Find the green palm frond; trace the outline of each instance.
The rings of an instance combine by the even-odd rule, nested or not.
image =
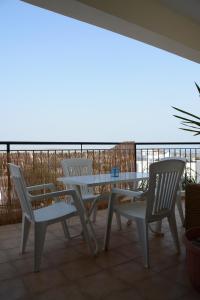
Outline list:
[[[181,124],[190,128],[197,129],[198,131],[199,128],[198,127],[187,124],[186,124],[182,122]]]
[[[200,117],[197,116],[186,111],[180,109],[172,106],[172,108],[173,108],[178,111],[190,116],[199,120],[200,120]]]
[[[200,95],[200,88],[196,82],[195,83],[195,84],[199,93],[199,97]]]
[[[191,130],[186,128],[178,128],[185,131],[193,132],[194,133],[194,137],[195,136],[200,134],[200,131]]]
[[[191,123],[200,127],[200,122],[198,122],[194,120],[185,118],[181,116],[176,115],[172,115],[175,117],[180,119],[184,121],[184,123]]]
[[[191,113],[176,107],[172,106],[172,108],[179,112],[183,114],[183,116],[177,115],[172,115],[175,117],[183,121],[180,123],[186,127],[187,128],[178,128],[185,131],[188,131],[194,133],[195,136],[200,134],[200,117]],[[199,97],[200,95],[200,89],[199,85],[195,82],[196,87],[199,93]],[[187,117],[187,116],[192,117],[192,119],[188,118]]]

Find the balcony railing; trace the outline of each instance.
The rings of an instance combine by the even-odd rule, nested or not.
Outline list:
[[[10,162],[20,165],[23,170],[27,184],[32,185],[40,183],[54,182],[56,185],[56,178],[62,175],[62,170],[60,164],[60,160],[67,158],[79,158],[81,157],[93,159],[93,168],[95,174],[102,173],[109,173],[113,166],[119,166],[122,172],[135,170],[144,172],[148,172],[150,163],[154,162],[166,157],[182,157],[187,159],[185,176],[192,181],[200,181],[200,143],[136,143],[132,142],[126,143],[109,143],[71,142],[0,142],[0,224],[12,223],[20,220],[21,214],[19,203],[12,189],[8,173],[7,163]]]
[[[136,153],[137,171],[141,171],[145,172],[146,170],[148,173],[149,166],[151,163],[159,160],[163,158],[172,157],[181,157],[186,159],[186,172],[188,177],[195,180],[195,181],[199,181],[200,171],[200,143],[144,143],[136,143]]]

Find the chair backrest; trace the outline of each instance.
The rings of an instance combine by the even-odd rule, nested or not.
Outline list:
[[[184,157],[179,157],[175,156],[177,157],[173,157],[163,158],[159,160],[161,161],[175,159],[181,160],[185,162],[186,165],[187,159]],[[182,184],[185,178],[183,173],[179,184],[178,192],[182,193],[181,192],[182,188]]]
[[[75,176],[92,175],[93,173],[93,161],[90,159],[74,158],[76,159],[67,159],[61,160],[61,165],[63,170],[64,176]],[[81,190],[81,195],[91,193],[93,192],[93,189],[86,186],[81,186],[80,188]],[[72,186],[71,186],[72,188],[74,187]]]
[[[24,177],[21,168],[18,166],[10,163],[8,164],[10,173],[11,181],[13,182],[14,186],[14,188],[20,201],[22,211],[30,220],[34,221],[34,216],[30,200],[29,199],[28,192],[26,188],[26,185]]]
[[[147,201],[147,207],[146,216],[147,220],[151,222],[156,221],[170,214],[174,208],[178,190],[180,182],[184,169],[185,165],[185,161],[181,159],[167,159],[157,162],[151,164],[149,170],[149,187],[146,193]]]
[[[92,168],[93,161],[90,159],[74,158],[76,159],[65,159],[61,161],[61,165],[63,169],[63,172],[65,176],[76,176],[87,175],[91,175],[93,172],[93,166]]]

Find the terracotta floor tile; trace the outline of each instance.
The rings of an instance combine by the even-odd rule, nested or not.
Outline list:
[[[133,261],[129,261],[129,262],[124,263],[110,269],[111,273],[112,271],[113,276],[124,281],[125,282],[129,283],[131,286],[136,280],[140,280],[148,278],[156,275],[157,274],[150,269],[147,269],[142,266],[139,264]]]
[[[187,293],[188,289],[183,286],[173,282],[174,281],[167,280],[163,278],[161,274],[158,275],[150,277],[147,279],[139,281],[136,281],[134,286],[138,291],[146,300],[150,300],[154,299],[155,300],[165,300],[178,299],[179,297],[182,299],[181,297]]]
[[[45,241],[52,240],[58,239],[57,238],[53,233],[48,230],[48,227],[47,230],[45,238]],[[34,233],[33,231],[29,233],[28,241],[32,243],[33,245],[34,243]],[[63,235],[64,237],[64,234],[62,230]]]
[[[34,270],[34,255],[32,252],[32,257],[30,257],[13,261],[12,260],[12,265],[15,268],[18,275],[26,275],[24,274],[32,273]],[[40,270],[43,271],[48,268],[49,264],[48,265],[48,261],[43,255],[41,263]]]
[[[68,242],[66,239],[66,241],[58,239],[55,239],[51,240],[45,240],[44,249],[44,253],[49,253],[54,251],[58,251],[60,249],[66,248],[68,246]]]
[[[76,285],[71,285],[73,286],[61,286],[58,288],[50,289],[47,291],[40,294],[35,295],[33,298],[33,300],[56,300],[54,299],[63,300],[90,300],[90,299],[81,293]]]
[[[29,299],[28,296],[27,290],[25,288],[23,281],[20,279],[13,279],[15,280],[10,280],[0,281],[0,299],[5,300],[15,300],[25,298]]]
[[[96,264],[100,266],[102,268],[108,268],[113,266],[118,265],[129,260],[127,257],[115,251],[102,251],[95,259]]]
[[[72,280],[76,280],[89,275],[94,274],[100,271],[102,268],[99,267],[95,262],[95,258],[93,257],[87,257],[68,263],[64,264],[63,266],[59,268],[66,277],[67,279]]]
[[[121,236],[126,239],[130,241],[131,242],[138,242],[139,240],[137,232],[137,231],[136,227],[135,229],[132,230],[134,231],[126,230],[122,231]]]
[[[19,247],[15,248],[6,249],[5,251],[9,261],[17,260],[22,259],[22,260],[30,257],[33,257],[33,246],[27,245],[26,250],[26,251],[23,255],[20,253],[20,249]]]
[[[73,248],[75,247],[66,247],[68,248],[59,249],[56,251],[52,251],[45,254],[44,255],[45,259],[48,261],[48,265],[51,266],[55,266],[53,267],[59,266],[64,264],[81,258],[84,255],[82,255]]]
[[[20,243],[19,239],[13,238],[8,238],[10,239],[5,239],[1,240],[0,245],[0,250],[2,250],[12,248],[20,247]]]
[[[125,256],[130,259],[132,259],[137,258],[142,256],[142,250],[141,246],[137,243],[131,243],[129,244],[117,247],[115,250],[117,252]]]
[[[73,241],[73,244],[70,243],[70,245],[71,249],[75,249],[80,255],[89,256],[91,255],[90,250],[88,246],[85,241],[81,239],[82,240],[77,241]]]
[[[66,237],[65,236],[62,228],[57,228],[59,229],[53,229],[55,230],[51,231],[51,233],[54,237],[64,240],[66,240]],[[71,226],[67,229],[69,229],[70,235],[72,237],[79,234],[80,232],[80,230],[76,228],[75,228],[72,226]]]
[[[178,264],[173,267],[169,268],[166,270],[162,272],[162,276],[167,277],[169,279],[179,283],[189,288],[191,288],[191,285],[185,263],[181,263],[183,264]]]
[[[0,250],[0,263],[4,263],[8,261],[8,257],[5,248],[4,250]]]
[[[184,295],[179,299],[176,300],[199,300],[200,298],[200,292],[195,290],[192,286],[185,295]]]
[[[138,293],[138,291],[134,288],[128,288],[118,291],[111,292],[108,296],[104,296],[103,299],[106,300],[132,300],[130,299],[137,300],[145,300],[142,296],[142,295]]]
[[[0,266],[0,280],[10,279],[16,277],[18,275],[15,269],[11,264],[12,263],[5,262],[7,263],[1,263]]]
[[[70,282],[66,280],[66,279],[61,272],[57,270],[48,269],[40,272],[35,273],[31,273],[22,277],[25,285],[31,294],[47,291],[49,289],[55,288],[65,284],[66,286],[71,284]]]
[[[105,296],[113,292],[119,291],[124,289],[128,287],[128,285],[127,285],[120,280],[112,276],[112,274],[106,271],[104,271],[96,274],[92,276],[89,276],[78,281],[77,283],[84,294],[88,295],[94,299],[101,299]]]
[[[109,247],[109,249],[113,249],[123,245],[126,245],[131,243],[130,240],[129,240],[126,238],[122,236],[121,237],[119,233],[117,236],[116,236],[111,233]]]
[[[4,241],[2,240],[13,239],[17,239],[15,238],[19,239],[21,235],[21,233],[16,230],[15,229],[14,227],[13,230],[9,230],[3,231],[0,232],[0,242]]]
[[[175,249],[170,249],[170,252],[160,249],[160,251],[156,251],[156,252],[150,250],[150,267],[153,271],[158,272],[164,271],[165,270],[184,261],[184,254],[177,254]],[[142,256],[134,258],[134,260],[144,266],[144,258],[145,257]]]
[[[4,225],[0,226],[0,236],[1,234],[1,233],[6,232],[9,234],[10,232],[14,231],[15,233],[16,229],[16,224],[10,224],[8,225]]]
[[[162,237],[156,236],[155,235],[151,237],[149,241],[149,245],[151,252],[152,250],[159,251],[160,249],[164,250],[167,247],[173,247],[173,242],[171,238],[170,240],[165,236]]]

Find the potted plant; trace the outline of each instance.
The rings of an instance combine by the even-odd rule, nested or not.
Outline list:
[[[188,184],[187,182],[186,187],[185,212],[185,221],[186,233],[184,237],[184,240],[186,248],[186,256],[187,268],[188,272],[191,282],[196,289],[200,292],[200,184],[193,184],[195,183]],[[173,115],[177,118],[181,120],[181,124],[184,126],[179,129],[191,132],[195,136],[200,134],[200,117],[189,112],[183,110],[176,107],[172,107],[183,115]],[[196,82],[195,84],[200,96],[200,88]]]
[[[172,108],[181,113],[183,114],[181,115],[172,115],[175,117],[181,120],[181,125],[185,126],[179,129],[187,131],[192,132],[195,136],[200,134],[200,117],[191,113],[176,107],[172,106]],[[192,178],[187,175],[187,171],[186,169],[185,176],[185,185],[189,183],[195,183],[195,178]],[[195,82],[196,87],[199,94],[200,97],[200,89],[199,85]]]
[[[182,123],[180,124],[184,126],[179,129],[191,132],[195,135],[199,135],[200,133],[200,117],[191,113],[176,107],[172,106],[173,108],[174,109],[179,112],[183,114],[181,115],[175,115],[173,116],[183,121],[180,122]],[[185,186],[189,183],[195,183],[196,181],[194,177],[188,176],[187,168],[185,174],[185,179],[183,183],[183,189],[185,189]],[[199,85],[195,82],[196,87],[199,94],[200,97],[200,89]]]

